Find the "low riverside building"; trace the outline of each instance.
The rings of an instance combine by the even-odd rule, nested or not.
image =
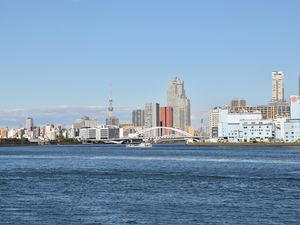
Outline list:
[[[267,120],[263,120],[261,112],[255,112],[251,113],[247,112],[234,113],[230,113],[228,109],[221,109],[220,114],[218,128],[218,138],[224,141],[229,142],[239,142],[262,141],[274,141],[276,138],[276,128],[275,124],[271,121]]]
[[[300,142],[300,119],[290,119],[292,120],[287,120],[286,124],[285,122],[285,128],[284,126],[285,132],[285,142]]]
[[[96,139],[96,128],[82,128],[81,130],[80,128],[79,134],[79,138],[82,140],[87,140]]]
[[[244,142],[256,141],[260,141],[269,142],[274,141],[276,136],[276,127],[274,123],[270,121],[266,120],[261,120],[257,121],[248,121],[242,122],[242,138]]]
[[[112,127],[103,125],[96,128],[81,128],[79,132],[79,136],[80,140],[100,140],[113,139],[117,139],[123,136],[122,133],[123,129],[121,129],[118,127]]]

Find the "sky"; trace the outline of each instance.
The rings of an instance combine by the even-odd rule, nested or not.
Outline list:
[[[130,122],[132,109],[144,107],[145,102],[158,102],[162,105],[166,105],[166,92],[168,81],[177,76],[185,81],[186,94],[191,100],[193,126],[200,126],[200,118],[206,118],[211,107],[228,105],[233,98],[246,99],[249,105],[266,104],[271,100],[271,71],[278,70],[285,72],[285,93],[287,100],[289,95],[298,94],[298,78],[300,74],[300,28],[300,1],[296,0],[157,0],[146,1],[130,0],[0,0],[0,77],[2,97],[0,103],[0,127],[7,126],[14,127],[22,124],[27,116],[33,116],[36,123],[53,123],[70,124],[75,119],[84,115],[92,116],[102,122],[107,114],[108,100],[111,88],[114,102],[115,112],[123,122]]]

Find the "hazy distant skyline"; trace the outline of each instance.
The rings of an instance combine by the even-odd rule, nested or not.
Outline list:
[[[279,70],[285,72],[285,97],[298,93],[298,77],[300,73],[300,44],[299,15],[300,2],[295,0],[286,1],[282,0],[247,1],[235,0],[180,1],[172,0],[159,1],[117,0],[102,1],[92,0],[1,0],[0,5],[0,73],[1,81],[0,126],[7,125],[13,114],[8,112],[20,110],[29,114],[32,110],[51,111],[64,107],[69,110],[57,110],[56,114],[69,112],[64,116],[70,119],[70,109],[78,107],[88,112],[88,107],[92,106],[104,110],[108,106],[109,87],[112,83],[114,107],[124,112],[143,107],[145,102],[154,101],[165,106],[168,81],[177,76],[185,81],[186,94],[191,100],[191,106],[194,125],[198,125],[201,117],[214,106],[229,104],[232,98],[245,98],[249,104],[264,104],[271,100],[271,89],[272,71]],[[43,113],[44,118],[39,121],[47,120],[47,113]],[[11,124],[20,122],[14,120]]]

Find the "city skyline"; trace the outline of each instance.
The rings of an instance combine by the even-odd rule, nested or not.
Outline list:
[[[272,99],[271,72],[277,70],[282,71],[285,75],[285,98],[298,93],[296,82],[300,73],[299,63],[299,47],[298,42],[300,35],[298,28],[300,2],[292,1],[288,4],[284,1],[253,1],[249,2],[233,1],[171,1],[144,3],[132,0],[124,2],[120,1],[68,0],[58,1],[38,1],[34,0],[24,1],[13,0],[0,2],[0,25],[1,29],[0,70],[3,98],[0,104],[0,126],[16,126],[28,116],[33,117],[37,123],[49,122],[70,123],[75,119],[85,115],[103,119],[107,116],[107,103],[109,96],[110,84],[112,84],[115,112],[121,121],[131,121],[131,109],[142,108],[146,102],[158,102],[162,105],[166,105],[166,90],[168,81],[176,76],[185,81],[185,88],[191,101],[192,117],[192,125],[199,127],[201,118],[206,117],[211,108],[218,105],[228,105],[232,98],[246,99],[249,105],[264,104]]]
[[[129,124],[134,123],[133,121],[132,112],[140,109],[137,108],[142,108],[143,112],[147,107],[147,103],[145,103],[144,107],[130,108],[125,108],[117,107],[117,112],[116,116],[112,116],[112,95],[108,99],[108,107],[92,106],[60,106],[45,108],[37,108],[29,110],[22,109],[8,110],[0,110],[0,117],[2,115],[0,122],[5,121],[5,117],[9,117],[9,122],[14,125],[9,126],[7,122],[3,127],[15,128],[20,127],[27,127],[27,121],[23,120],[33,117],[36,119],[38,125],[47,124],[59,124],[68,127],[77,119],[86,116],[88,116],[98,120],[99,124],[104,124],[109,125],[107,123],[109,117],[117,119],[119,125],[119,117],[121,124]],[[170,85],[172,86],[174,82],[180,86],[175,88],[183,99],[186,99],[190,105],[189,98],[186,98],[184,86],[184,81],[177,77],[173,78],[175,79],[170,80],[166,92],[166,98],[169,98],[170,92],[173,88],[170,89]],[[230,105],[228,104],[219,105],[214,106],[204,113],[199,117],[200,123],[195,124],[196,119],[191,114],[192,126],[198,128],[203,125],[203,120],[207,120],[204,124],[209,125],[211,109],[217,107],[226,107]],[[233,104],[242,104],[236,106],[242,107],[246,107],[247,101],[248,100],[233,98],[230,103],[233,110]],[[274,78],[274,74],[283,73],[278,71],[272,71],[272,78]],[[288,99],[284,98],[285,102],[282,103],[289,105],[289,95]],[[284,89],[284,79],[282,79],[283,84],[280,88]],[[265,104],[274,102],[274,100],[265,103]],[[272,87],[274,84],[274,79],[272,79]],[[254,106],[254,109],[261,106]],[[272,90],[272,95],[274,95],[274,90]],[[183,130],[188,128],[180,128]],[[159,105],[162,103],[155,103]]]

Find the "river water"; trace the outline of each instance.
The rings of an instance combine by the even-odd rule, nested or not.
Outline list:
[[[0,148],[0,224],[35,224],[39,225],[76,224],[150,224],[161,225],[216,224],[300,224],[300,147],[190,147],[183,145],[159,145],[146,149],[127,149],[123,146],[113,145],[87,145],[85,146],[52,146]]]

